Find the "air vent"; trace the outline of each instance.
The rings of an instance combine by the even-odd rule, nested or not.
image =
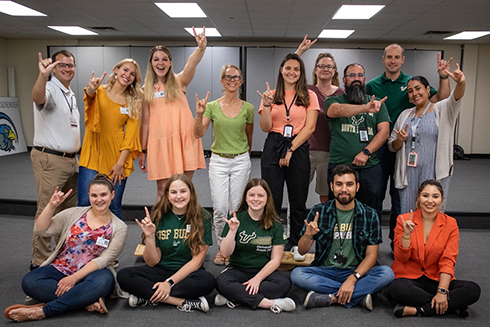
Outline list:
[[[428,31],[424,34],[427,35],[443,35],[456,33],[452,31]]]
[[[105,27],[101,26],[103,27],[90,27],[90,29],[100,31],[111,32],[115,32],[116,30],[115,28],[111,27]]]

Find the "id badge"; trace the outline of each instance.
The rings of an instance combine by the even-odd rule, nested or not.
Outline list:
[[[369,140],[368,131],[366,127],[359,127],[359,132],[360,142],[369,142]]]
[[[155,92],[154,94],[154,98],[160,98],[164,97],[164,91],[158,91],[160,92]]]
[[[188,224],[186,226],[186,232],[189,233],[191,232],[191,226],[192,225]]]
[[[289,138],[291,138],[293,135],[293,126],[289,124],[288,124],[284,126],[283,136]]]
[[[123,114],[127,115],[129,114],[128,109],[127,107],[120,107],[120,113]]]
[[[72,127],[76,127],[78,126],[76,118],[72,116],[70,116],[70,124]]]
[[[106,248],[107,248],[109,244],[109,240],[102,237],[98,237],[96,243],[96,245]]]
[[[418,154],[415,152],[410,152],[408,155],[407,162],[407,166],[412,167],[416,167],[417,165],[418,158]]]

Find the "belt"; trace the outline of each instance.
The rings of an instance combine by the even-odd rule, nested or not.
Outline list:
[[[64,157],[73,158],[75,157],[77,153],[72,153],[62,152],[54,150],[44,147],[34,146],[34,150],[35,149],[42,152],[51,154]]]
[[[215,154],[221,157],[225,158],[232,159],[247,152],[246,150],[245,152],[238,154],[232,154],[220,153],[212,152]]]

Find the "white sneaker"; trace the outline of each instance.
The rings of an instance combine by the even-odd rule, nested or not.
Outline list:
[[[215,298],[214,303],[217,306],[222,306],[226,305],[230,308],[234,308],[239,305],[234,303],[230,301],[222,295],[218,293]]]
[[[298,251],[298,246],[294,246],[292,249],[294,261],[298,261],[301,262],[305,261],[306,257],[305,255],[301,255]]]
[[[131,294],[128,299],[128,305],[131,307],[135,308],[141,305],[142,306],[157,306],[158,304],[158,302],[151,302],[148,300],[143,298],[139,298]]]
[[[274,299],[274,303],[272,307],[269,309],[274,313],[281,313],[282,311],[286,311],[286,312],[295,310],[296,306],[295,302],[291,298],[285,297],[287,298],[282,298]]]

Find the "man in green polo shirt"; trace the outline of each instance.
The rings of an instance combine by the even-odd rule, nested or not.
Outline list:
[[[374,95],[381,98],[387,96],[386,105],[391,121],[390,134],[398,117],[402,111],[413,106],[409,101],[406,88],[407,82],[413,77],[403,73],[401,69],[405,59],[404,50],[399,44],[390,44],[385,49],[382,58],[385,68],[385,72],[367,83],[367,94]],[[390,216],[390,239],[393,240],[393,231],[396,224],[396,219],[400,213],[400,199],[397,190],[394,185],[393,176],[396,158],[396,154],[389,151],[386,143],[377,150],[377,154],[381,168],[381,185],[378,196],[379,200],[377,209],[379,217],[382,217],[383,201],[385,197],[388,180],[390,180],[391,211]],[[431,101],[434,103],[448,97],[450,93],[450,89],[448,77],[445,70],[453,58],[447,61],[441,59],[438,53],[437,60],[437,69],[440,77],[439,82],[439,92],[435,89],[431,87]],[[393,248],[393,241],[390,246]]]

